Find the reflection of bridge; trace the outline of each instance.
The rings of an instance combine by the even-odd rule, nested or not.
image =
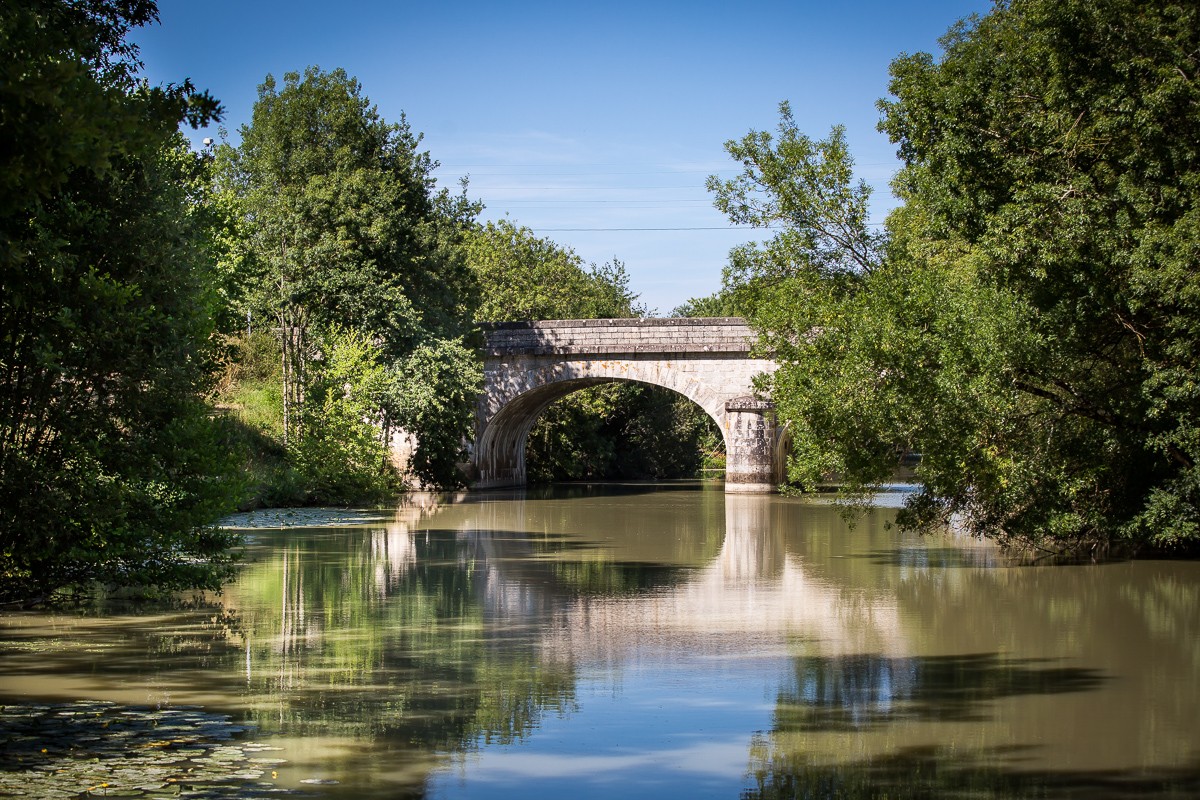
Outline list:
[[[774,363],[750,357],[753,333],[743,320],[736,318],[693,318],[689,319],[610,319],[501,323],[485,326],[485,389],[477,407],[476,432],[472,461],[476,488],[519,486],[525,484],[525,439],[539,415],[553,402],[576,390],[601,383],[635,381],[669,388],[695,402],[716,422],[724,437],[727,457],[726,492],[761,493],[772,491],[782,477],[782,436],[775,424],[772,404],[755,396],[752,384],[754,376],[774,370]]]
[[[812,510],[764,496],[725,496],[722,516],[705,519],[720,535],[720,548],[704,559],[680,558],[669,543],[682,537],[682,551],[692,557],[699,549],[701,520],[692,516],[671,536],[648,535],[662,519],[655,517],[644,530],[617,540],[595,563],[613,571],[621,564],[661,564],[668,578],[655,586],[632,592],[584,592],[561,582],[554,565],[572,562],[537,554],[513,532],[541,532],[553,539],[565,530],[582,532],[585,542],[597,534],[579,531],[586,514],[566,514],[560,505],[517,499],[449,507],[438,516],[439,527],[461,530],[459,541],[472,547],[470,559],[487,610],[501,629],[521,623],[537,627],[543,654],[557,662],[618,663],[636,653],[708,652],[777,653],[791,640],[804,641],[826,656],[867,653],[904,654],[910,650],[893,597],[869,584],[861,585],[813,566],[821,561],[806,554],[796,533],[813,520]],[[837,519],[835,508],[825,508],[826,515]]]

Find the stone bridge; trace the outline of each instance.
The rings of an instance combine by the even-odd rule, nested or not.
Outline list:
[[[727,458],[725,491],[733,493],[762,493],[774,491],[782,477],[785,442],[783,432],[777,429],[772,403],[754,395],[752,382],[755,375],[774,370],[774,362],[750,358],[750,345],[755,335],[740,318],[660,318],[656,319],[609,319],[498,323],[483,325],[485,337],[484,364],[485,388],[477,406],[475,437],[471,461],[475,488],[522,486],[526,480],[525,454],[526,438],[539,415],[553,402],[570,393],[589,386],[616,381],[634,381],[668,388],[695,402],[715,421],[724,436]]]

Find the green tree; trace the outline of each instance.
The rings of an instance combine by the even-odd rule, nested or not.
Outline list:
[[[900,58],[892,65],[892,101],[882,103],[884,130],[898,143],[905,166],[895,185],[912,209],[902,220],[908,238],[960,251],[981,292],[1000,295],[1006,334],[998,376],[1013,394],[1005,420],[1013,428],[996,445],[1004,462],[982,477],[1003,484],[978,505],[975,516],[988,525],[1034,539],[1045,534],[1080,545],[1123,541],[1174,545],[1200,536],[1200,392],[1196,372],[1200,326],[1200,83],[1200,10],[1187,4],[1034,0],[1000,5],[988,16],[951,29],[940,64],[924,54]],[[966,481],[945,485],[950,511],[966,502]]]
[[[474,228],[465,241],[465,256],[480,285],[480,304],[476,312],[478,321],[501,321],[630,317],[645,313],[628,287],[628,276],[622,264],[617,260],[601,266],[588,265],[572,250],[547,239],[538,237],[529,229],[504,219]]]
[[[305,501],[325,505],[332,505],[382,501],[396,494],[400,488],[394,470],[390,469],[389,455],[375,422],[390,383],[389,376],[380,359],[377,347],[363,332],[336,327],[312,332],[318,356],[310,366],[306,402],[304,407],[306,435],[294,443],[291,450],[295,465],[305,480]]]
[[[670,316],[695,318],[706,317],[741,317],[744,313],[732,292],[723,289],[713,294],[697,298],[691,298],[673,310]]]
[[[723,291],[703,302],[741,311],[761,335],[757,349],[780,364],[776,373],[763,381],[795,442],[788,469],[791,482],[812,488],[834,472],[862,486],[886,477],[892,466],[877,457],[894,451],[892,433],[871,428],[868,440],[847,430],[878,419],[870,387],[859,390],[856,383],[865,374],[855,368],[858,351],[846,352],[842,336],[866,331],[852,311],[884,269],[886,238],[868,224],[869,186],[853,179],[853,162],[846,146],[843,129],[836,126],[825,140],[813,140],[798,130],[788,104],[782,102],[777,133],[755,131],[725,145],[728,153],[744,167],[741,174],[730,180],[709,179],[707,188],[715,194],[715,205],[737,222],[781,229],[764,244],[750,243],[731,250]]]
[[[216,427],[203,400],[212,366],[211,333],[214,308],[203,197],[195,192],[203,183],[204,162],[185,148],[177,130],[180,122],[202,123],[218,112],[216,102],[187,85],[153,89],[137,78],[136,49],[124,39],[130,29],[157,20],[154,2],[53,2],[33,0],[0,8],[0,207],[0,567],[0,597],[28,599],[99,581],[119,585],[199,586],[217,589],[230,564],[233,538],[209,526],[236,496]]]
[[[423,396],[404,375],[408,361],[417,350],[432,348],[448,355],[448,364],[463,367],[425,373],[439,382],[428,389],[440,397],[474,393],[479,370],[466,368],[473,356],[466,342],[476,298],[475,283],[461,256],[461,234],[478,209],[463,197],[435,191],[432,171],[436,166],[402,116],[399,124],[384,121],[353,79],[340,69],[328,73],[311,66],[303,74],[287,73],[280,87],[270,75],[260,87],[251,124],[242,127],[240,146],[223,144],[218,153],[221,193],[234,218],[225,263],[228,291],[253,319],[266,320],[281,334],[284,439],[303,439],[309,373],[314,353],[313,332],[336,325],[361,331],[378,340],[378,357],[393,378],[393,390],[380,394],[383,431],[402,420],[430,423],[416,431],[424,466],[452,464],[471,422],[459,403],[442,406],[450,418],[414,414],[412,406]],[[453,483],[456,473],[438,468],[419,475],[433,483]]]
[[[888,219],[889,240],[873,249],[883,257],[857,258],[868,241],[853,193],[805,180],[830,154],[772,175],[778,149],[750,173],[775,198],[787,197],[845,210],[843,232],[857,233],[830,258],[819,241],[797,237],[795,246],[734,254],[730,284],[753,289],[752,317],[764,332],[764,349],[778,354],[784,366],[772,382],[776,400],[799,434],[793,473],[803,481],[833,471],[861,486],[877,481],[906,447],[920,450],[923,490],[906,509],[905,523],[920,527],[955,518],[973,532],[1058,548],[1184,544],[1200,534],[1200,480],[1194,460],[1200,447],[1200,395],[1194,369],[1200,332],[1197,192],[1200,188],[1200,94],[1197,82],[1200,36],[1196,8],[1156,3],[1000,2],[989,15],[958,24],[943,41],[943,56],[904,55],[892,64],[892,98],[882,102],[882,127],[898,145],[905,165],[894,185],[905,205]],[[795,216],[789,228],[821,235],[810,213]],[[734,191],[717,186],[730,214],[743,213]]]

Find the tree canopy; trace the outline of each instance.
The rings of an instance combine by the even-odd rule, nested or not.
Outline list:
[[[1200,535],[1200,392],[1195,373],[1200,339],[1200,211],[1200,11],[1166,3],[1014,0],[954,27],[943,41],[943,54],[904,55],[892,63],[891,98],[881,101],[882,129],[897,143],[904,166],[893,184],[904,205],[888,218],[886,239],[870,232],[862,213],[864,192],[848,182],[851,161],[836,135],[806,150],[785,109],[779,139],[758,133],[728,147],[748,170],[738,182],[712,185],[722,209],[755,222],[770,216],[788,227],[769,244],[733,254],[728,279],[763,332],[763,348],[783,362],[770,387],[799,444],[791,466],[794,479],[810,485],[835,476],[862,488],[883,479],[902,452],[920,451],[923,491],[911,501],[902,520],[921,527],[952,519],[976,532],[1058,549],[1183,544]],[[741,199],[751,188],[769,199],[757,208]]]
[[[201,202],[203,163],[184,146],[176,130],[181,122],[203,123],[219,111],[215,101],[187,85],[154,89],[137,78],[136,50],[125,38],[129,30],[157,19],[154,2],[57,2],[33,0],[0,8],[0,234],[0,558],[0,598],[29,600],[96,582],[217,588],[230,562],[231,537],[208,526],[237,494],[218,435],[202,397],[212,371],[213,278],[208,265],[208,222]]]
[[[586,265],[575,252],[514,223],[506,218],[474,228],[465,241],[465,255],[480,285],[480,304],[475,316],[481,321],[494,321],[629,317],[643,313],[628,285],[628,276],[622,264],[617,260],[603,265]]]
[[[434,189],[434,163],[402,116],[398,123],[385,122],[354,80],[341,69],[326,72],[312,66],[303,73],[286,73],[281,86],[270,76],[261,84],[251,123],[242,128],[240,145],[223,144],[217,153],[221,192],[232,219],[225,266],[228,293],[250,318],[275,327],[282,343],[284,438],[294,445],[304,441],[306,421],[320,427],[316,406],[306,406],[307,387],[322,380],[309,372],[322,369],[320,337],[336,326],[365,333],[390,378],[374,396],[384,432],[396,425],[416,434],[419,444],[413,467],[421,478],[435,484],[454,483],[462,439],[469,429],[479,371],[466,340],[477,299],[476,283],[461,254],[461,236],[478,209],[463,197]]]

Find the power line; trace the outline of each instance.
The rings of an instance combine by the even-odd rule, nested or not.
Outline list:
[[[643,165],[618,162],[613,163],[595,162],[581,162],[576,164],[564,163],[519,164],[507,163],[441,163],[437,166],[444,169],[479,168],[515,169],[532,168],[546,168],[569,169],[581,167],[633,167],[642,166],[663,168],[647,172],[640,172],[636,174],[685,174],[690,173],[741,172],[743,168],[739,166],[729,166],[727,161],[723,167],[693,169],[687,168],[671,168],[656,164],[647,164]],[[855,162],[854,167],[900,166],[900,159],[892,161],[880,162]]]
[[[759,227],[741,226],[700,226],[696,227],[603,227],[581,228],[547,228],[533,227],[534,230],[542,232],[637,232],[644,231],[648,232],[665,231],[698,231],[717,230],[732,231],[776,229],[776,226]]]
[[[539,168],[571,169],[597,167],[620,167],[624,168],[645,167],[659,167],[648,174],[698,173],[740,171],[740,167],[726,165],[722,167],[708,168],[674,168],[657,164],[645,164],[589,162],[573,163],[514,164],[510,163],[441,163],[437,166],[444,169],[479,168],[514,169]]]
[[[526,226],[533,230],[541,232],[659,232],[682,231],[708,231],[712,230],[735,231],[781,230],[788,226],[781,225],[769,225],[765,226],[705,226],[683,227],[590,227],[568,228],[548,228],[537,226]],[[880,227],[885,223],[866,223],[867,227]]]
[[[475,173],[468,172],[466,177],[533,176],[547,176],[570,177],[595,176],[650,175],[685,175],[740,174],[740,170],[684,170],[598,171],[594,170],[576,171],[568,169],[564,170],[546,171],[514,171],[506,169],[494,171]],[[443,170],[457,171],[455,167],[442,167]]]
[[[623,199],[566,199],[544,198],[531,198],[526,200],[518,199],[505,200],[504,204],[524,204],[533,203],[547,205],[552,207],[562,204],[639,204],[652,203],[691,204],[711,204],[711,199],[677,199],[673,198]]]
[[[478,188],[490,191],[521,191],[544,190],[569,191],[616,191],[647,190],[677,190],[704,189],[703,185],[691,184],[689,185],[655,186],[635,186],[625,185],[603,186],[580,186],[568,185],[546,186],[493,186],[487,185],[479,187],[472,186],[471,188]]]

